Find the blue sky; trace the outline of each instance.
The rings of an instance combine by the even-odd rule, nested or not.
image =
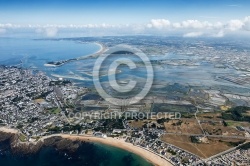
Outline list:
[[[87,1],[83,0],[45,0],[41,1],[31,0],[0,0],[0,33],[10,33],[10,30],[13,26],[18,27],[32,26],[33,28],[43,28],[44,25],[54,25],[54,31],[61,32],[61,28],[55,25],[67,26],[72,25],[89,25],[89,27],[99,28],[99,32],[101,31],[99,27],[103,27],[104,24],[106,29],[101,33],[107,33],[107,27],[112,26],[122,26],[118,32],[130,33],[129,28],[125,28],[132,26],[135,31],[131,31],[131,33],[166,33],[166,31],[178,27],[174,33],[186,32],[192,33],[196,32],[201,34],[203,32],[197,31],[187,31],[187,28],[179,27],[177,23],[181,23],[184,21],[193,20],[201,22],[208,22],[212,24],[222,23],[224,27],[228,26],[231,20],[241,20],[243,24],[239,22],[238,30],[240,26],[247,27],[244,24],[248,24],[248,20],[247,16],[250,16],[250,1],[246,0],[125,0],[91,0]],[[156,24],[152,24],[152,20],[158,20]],[[170,26],[165,20],[170,21]],[[198,23],[190,21],[192,24]],[[164,24],[164,26],[158,25],[160,24]],[[235,29],[230,27],[227,29]],[[39,32],[37,29],[34,31]],[[150,26],[150,24],[155,26]],[[145,27],[150,29],[145,29]]]

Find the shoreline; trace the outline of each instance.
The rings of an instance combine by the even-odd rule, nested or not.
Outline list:
[[[172,166],[172,164],[168,161],[158,155],[155,154],[149,151],[138,146],[134,146],[133,144],[126,142],[122,139],[110,138],[112,137],[102,138],[90,136],[72,135],[64,134],[60,134],[57,136],[61,136],[62,138],[69,139],[73,141],[78,140],[82,141],[95,143],[99,143],[122,149],[135,154],[143,158],[154,165],[155,166]]]
[[[61,62],[60,64],[56,65],[58,64],[54,64],[46,63],[43,65],[46,67],[59,67],[63,65],[64,65],[69,62],[81,60],[92,57],[95,57],[104,52],[108,50],[102,43],[96,42],[92,42],[95,44],[99,46],[100,48],[99,50],[93,53],[78,57],[73,59],[63,60],[52,62],[55,63],[56,63]],[[63,62],[60,61],[65,61]]]
[[[76,60],[80,60],[85,59],[90,57],[94,57],[108,50],[107,49],[105,46],[103,46],[105,45],[99,42],[89,42],[99,46],[100,48],[100,49],[93,53],[82,56],[76,58]]]
[[[105,45],[99,42],[93,42],[97,45],[99,45],[100,49],[96,52],[93,54],[98,54],[103,52],[107,50],[108,49],[104,46]]]
[[[155,166],[172,166],[172,164],[170,162],[163,158],[145,149],[138,146],[134,146],[133,144],[126,142],[122,139],[118,139],[109,137],[105,138],[101,138],[87,135],[80,135],[60,134],[54,134],[52,135],[44,136],[40,138],[37,142],[22,142],[18,141],[18,143],[25,144],[30,143],[35,145],[36,143],[40,141],[44,142],[45,139],[54,137],[59,136],[64,139],[67,139],[73,141],[80,141],[92,143],[98,143],[122,149],[135,154],[141,157]],[[0,127],[0,131],[6,133],[16,134],[20,134],[20,131],[16,129],[13,129],[5,127]]]

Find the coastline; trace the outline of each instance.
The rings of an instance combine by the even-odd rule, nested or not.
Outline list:
[[[1,126],[0,128],[0,132],[1,131],[6,133],[17,134],[20,132],[16,129],[13,129]]]
[[[130,143],[128,143],[121,139],[111,138],[109,137],[105,138],[101,138],[90,136],[79,136],[63,134],[58,134],[63,138],[69,139],[73,141],[78,140],[82,141],[95,143],[99,143],[112,146],[115,147],[120,148],[133,153],[140,156],[145,159],[151,163],[156,166],[172,166],[172,164],[166,160],[159,156],[144,149],[134,145]]]
[[[103,53],[107,51],[109,49],[105,47],[104,44],[103,44],[99,42],[92,42],[95,44],[99,46],[101,48],[99,50],[94,53],[82,56],[81,56],[75,59],[77,60],[81,60],[92,57],[97,57],[98,55]]]
[[[49,67],[58,67],[63,65],[69,62],[81,60],[92,57],[96,57],[100,54],[108,50],[103,44],[98,42],[94,42],[94,44],[98,45],[100,48],[99,50],[94,53],[89,54],[87,55],[81,56],[77,58],[65,60],[57,61],[56,61],[52,63],[56,63],[60,62],[60,64],[55,64],[45,63],[44,66]]]
[[[42,141],[43,143],[45,139],[56,137],[60,137],[63,139],[74,141],[80,141],[94,143],[99,143],[123,149],[130,152],[142,157],[143,158],[154,165],[155,166],[172,166],[172,164],[163,158],[145,149],[138,146],[134,146],[133,144],[126,142],[122,139],[118,139],[109,137],[105,138],[101,138],[92,136],[84,135],[78,135],[60,134],[52,134],[54,135],[45,136],[40,138],[39,141],[35,142],[22,142],[18,141],[19,144],[24,144],[28,145],[29,143],[35,145],[39,142]],[[0,127],[0,131],[6,133],[17,134],[21,133],[16,129],[12,129],[5,127]]]
[[[93,42],[97,45],[99,45],[100,49],[96,52],[93,54],[99,54],[105,52],[107,49],[102,43],[98,42]]]

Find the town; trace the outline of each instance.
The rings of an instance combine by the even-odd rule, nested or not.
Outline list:
[[[138,113],[138,118],[124,118],[122,114],[127,111],[142,110],[140,109],[151,110],[148,105],[151,103],[149,97],[141,101],[141,105],[136,105],[129,107],[119,107],[111,105],[94,94],[90,89],[76,86],[67,80],[61,79],[51,79],[43,73],[39,71],[12,67],[1,66],[0,71],[0,82],[1,92],[0,101],[1,105],[0,118],[0,125],[18,129],[22,134],[19,139],[24,142],[36,142],[43,136],[47,136],[60,133],[75,135],[92,136],[104,138],[109,137],[120,138],[134,145],[147,150],[161,157],[175,165],[194,165],[217,164],[219,165],[235,163],[239,165],[245,164],[249,164],[249,148],[241,149],[241,146],[248,146],[249,137],[249,127],[237,126],[234,130],[223,127],[224,120],[219,120],[218,129],[223,128],[227,134],[223,136],[215,134],[209,130],[208,124],[217,122],[209,117],[206,113],[204,118],[203,114],[195,116],[197,111],[193,110],[194,118],[187,117],[184,113],[185,118],[177,119],[172,119],[161,117],[158,119],[154,118],[148,119],[140,118]],[[216,151],[212,153],[207,157],[202,156],[195,152],[191,152],[181,145],[168,139],[175,135],[180,138],[184,136],[191,140],[190,144],[194,143],[201,146],[210,145],[212,148],[214,139],[219,139],[218,143],[224,144],[224,140],[228,146],[224,152]],[[77,113],[86,111],[90,111],[94,115],[99,112],[105,113],[116,112],[115,117],[105,119],[93,118],[88,113],[86,117],[79,117]],[[194,125],[193,129],[189,134],[184,132],[188,123]],[[153,98],[155,105],[170,102]],[[244,141],[234,142],[229,142],[222,139],[227,139],[236,138]],[[181,104],[192,105],[187,100]],[[180,127],[180,130],[175,131],[175,127]],[[221,97],[214,94],[214,98]],[[154,109],[160,107],[154,105]],[[196,133],[195,124],[198,128]],[[115,118],[119,115],[120,119]],[[173,101],[172,104],[178,104]],[[193,113],[191,108],[190,113]],[[196,120],[201,118],[203,120]]]

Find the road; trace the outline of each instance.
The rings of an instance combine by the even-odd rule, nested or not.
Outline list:
[[[228,138],[239,139],[250,140],[250,137],[237,136],[233,136],[219,135],[215,135],[201,134],[184,133],[166,133],[164,134],[171,135],[178,135],[193,136],[203,136],[217,138]]]

